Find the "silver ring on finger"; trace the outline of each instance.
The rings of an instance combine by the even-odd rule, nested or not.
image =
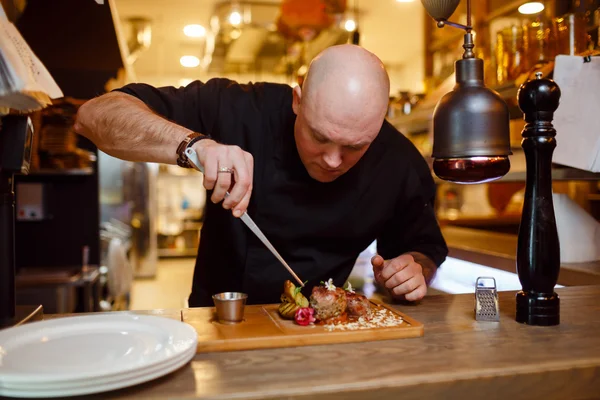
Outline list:
[[[218,169],[218,173],[233,173],[234,171],[233,169],[225,167],[221,167]]]

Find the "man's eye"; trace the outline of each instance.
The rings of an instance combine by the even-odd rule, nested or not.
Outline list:
[[[361,146],[347,146],[346,148],[350,151],[359,151],[363,149],[364,147],[364,145],[359,145]]]
[[[326,143],[328,140],[325,138],[321,136],[313,135],[316,141],[320,143]]]

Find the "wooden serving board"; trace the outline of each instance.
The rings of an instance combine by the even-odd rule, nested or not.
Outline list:
[[[198,334],[198,343],[197,352],[216,352],[304,346],[371,341],[418,337],[423,336],[424,329],[421,323],[398,311],[388,307],[374,303],[373,307],[384,307],[403,318],[405,322],[398,326],[357,330],[333,331],[328,331],[325,327],[318,325],[301,326],[290,320],[283,319],[278,313],[278,304],[245,306],[244,321],[238,324],[225,324],[218,322],[213,307],[186,309],[182,311],[182,320],[195,328]]]

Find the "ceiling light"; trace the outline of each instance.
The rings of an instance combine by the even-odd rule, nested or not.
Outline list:
[[[351,32],[355,30],[356,28],[356,24],[354,20],[350,19],[347,19],[344,25],[345,30],[349,32]]]
[[[180,63],[183,67],[192,68],[199,66],[200,62],[199,58],[195,56],[189,55],[185,55],[180,58]]]
[[[403,3],[411,3],[415,1],[413,0],[396,0],[396,2]]]
[[[234,11],[229,15],[228,19],[231,25],[232,25],[236,26],[241,24],[242,20],[242,16],[238,11]]]
[[[536,14],[544,10],[545,6],[542,2],[527,2],[519,7],[518,9],[519,13],[524,14]]]
[[[184,34],[189,37],[193,37],[195,38],[200,37],[204,37],[206,34],[206,30],[202,25],[196,24],[189,24],[191,25],[186,25],[183,29]]]

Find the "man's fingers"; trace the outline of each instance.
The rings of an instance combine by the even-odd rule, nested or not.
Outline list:
[[[231,185],[232,179],[232,174],[228,172],[217,172],[217,178],[211,198],[212,203],[218,203],[224,199]],[[226,154],[221,153],[219,157],[218,168],[227,168],[232,169],[231,163]]]
[[[230,152],[230,161],[234,170],[235,178],[235,182],[231,190],[229,195],[223,203],[223,207],[227,209],[233,208],[239,204],[246,194],[252,182],[252,175],[249,174],[247,163],[243,152],[239,147],[235,147]]]
[[[204,185],[205,189],[210,190],[214,188],[217,178],[218,159],[215,152],[208,152],[205,158],[203,168],[204,166]]]
[[[408,293],[404,296],[407,301],[417,301],[422,299],[427,293],[427,287],[425,283],[421,285],[416,289],[409,293]]]
[[[244,152],[244,155],[246,163],[250,176],[253,177],[253,173],[254,163],[253,157],[250,153]]]
[[[397,296],[405,295],[406,300],[411,300],[407,296],[416,290],[425,285],[423,277],[418,275],[415,275],[406,281],[392,289],[392,293]]]
[[[374,255],[376,256],[372,257],[371,262],[373,267],[374,277],[376,281],[383,285],[385,281],[382,277],[381,272],[383,269],[385,264],[385,260],[379,255]]]
[[[244,152],[244,156],[249,177],[250,177],[250,185],[248,186],[244,195],[240,202],[234,207],[233,213],[235,217],[240,217],[247,209],[249,205],[250,199],[252,194],[253,184],[252,185],[253,179],[253,173],[254,163],[253,156],[249,153]]]
[[[380,255],[376,255],[372,257],[371,262],[373,267],[379,269],[383,268],[384,264],[384,259]]]
[[[389,278],[385,280],[385,288],[392,289],[403,284],[405,282],[412,278],[416,274],[408,268],[405,268],[397,272]]]
[[[393,259],[388,263],[382,271],[382,276],[386,281],[396,274],[397,273],[401,271],[407,266],[408,266],[408,263],[401,262],[396,259]]]
[[[247,210],[251,196],[252,192],[252,186],[251,184],[246,193],[242,199],[237,205],[234,209],[233,214],[235,217],[239,217]]]

